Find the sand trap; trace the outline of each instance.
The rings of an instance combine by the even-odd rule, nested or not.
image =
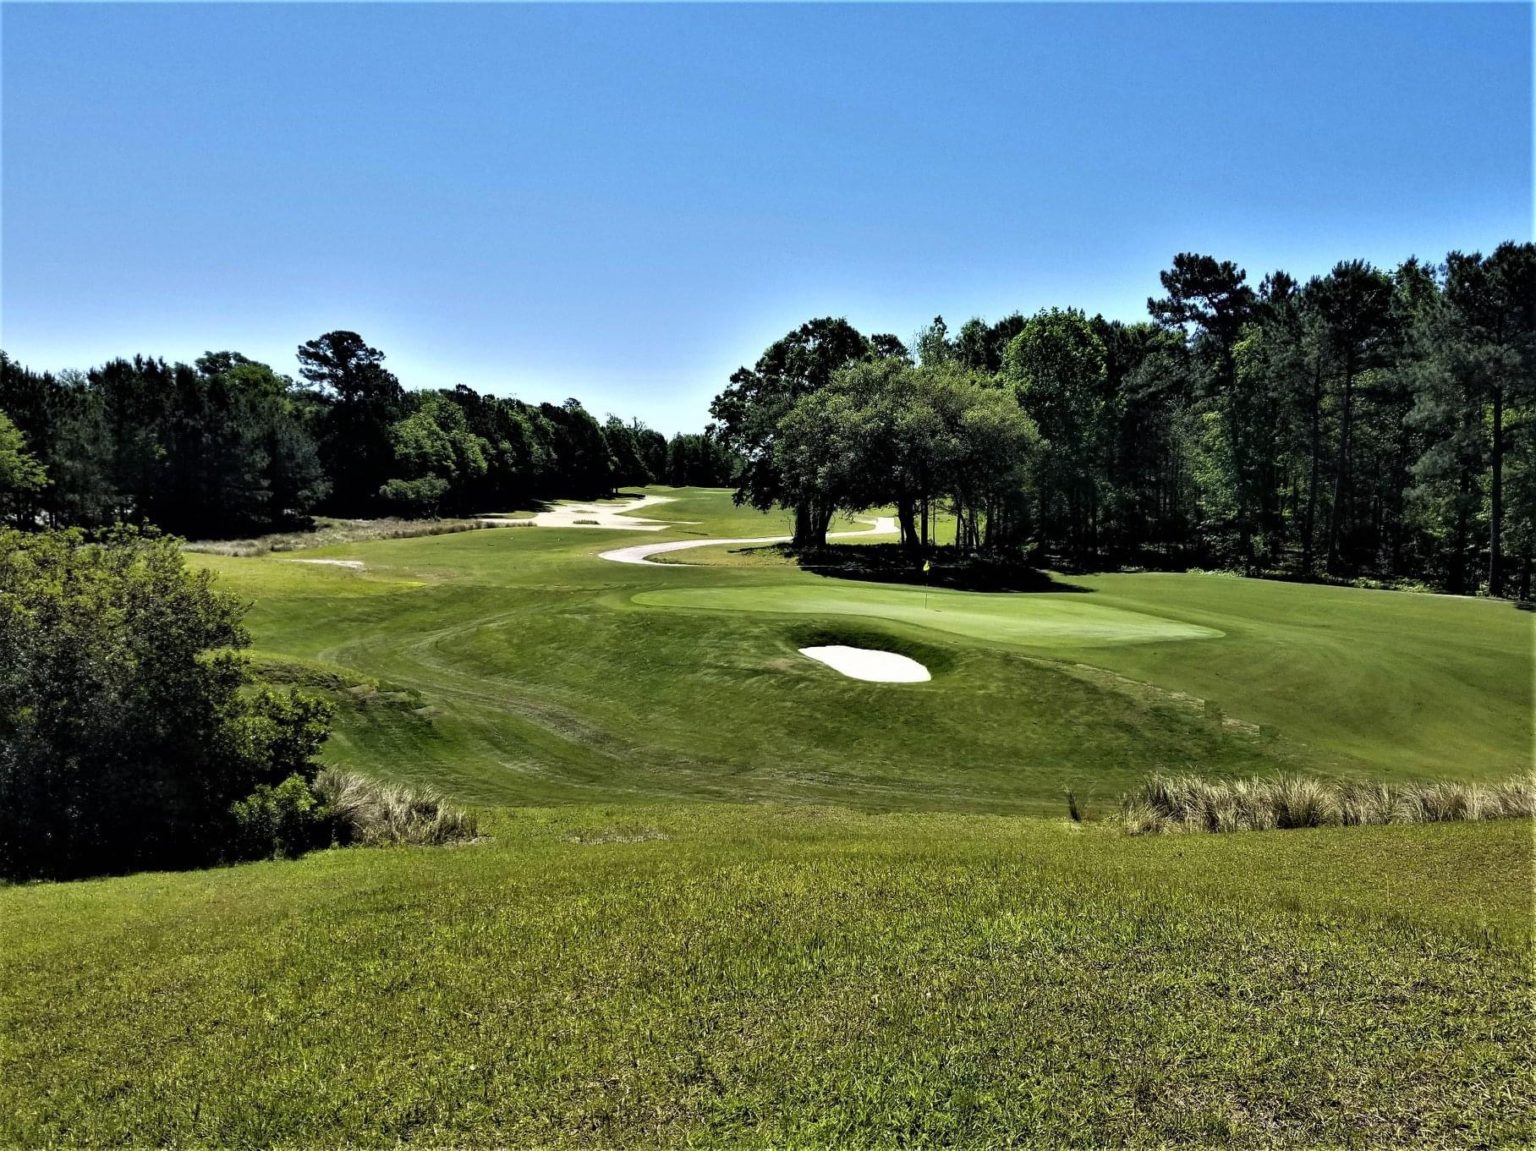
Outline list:
[[[523,526],[592,528],[655,531],[678,526],[676,521],[660,521],[631,515],[641,508],[674,501],[673,497],[646,496],[633,499],[600,503],[588,502],[567,502],[558,504],[548,510],[517,518],[490,516],[477,517],[483,522],[499,526]]]
[[[704,547],[734,545],[763,545],[790,541],[790,536],[684,540],[657,544],[638,545],[601,552],[598,557],[612,562],[656,566],[694,566],[682,564],[658,564],[648,558],[653,555]],[[829,533],[828,539],[836,539],[872,535],[896,534],[900,530],[894,517],[880,516],[869,522],[872,526],[866,529]]]
[[[365,566],[364,561],[316,558],[314,559],[290,559],[285,562],[289,562],[334,566],[355,570],[362,570]]]
[[[800,653],[832,668],[845,676],[863,681],[901,683],[925,682],[931,679],[930,673],[921,663],[897,653],[839,645],[799,648]]]

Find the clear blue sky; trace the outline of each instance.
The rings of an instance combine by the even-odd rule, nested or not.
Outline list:
[[[938,312],[952,323],[1059,303],[1135,320],[1173,253],[1193,249],[1240,261],[1255,279],[1276,266],[1305,277],[1356,255],[1384,264],[1532,237],[1532,31],[1530,6],[603,6],[3,6],[3,178],[0,343],[36,368],[84,367],[135,350],[188,360],[206,349],[234,348],[293,373],[295,345],[332,328],[352,328],[383,349],[407,386],[468,385],[534,400],[580,396],[596,414],[638,415],[666,432],[697,427],[729,373],[802,319],[829,313],[905,338]]]

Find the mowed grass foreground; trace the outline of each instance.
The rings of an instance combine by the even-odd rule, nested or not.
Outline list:
[[[1529,825],[1512,822],[1139,839],[1032,818],[717,805],[533,810],[491,816],[492,841],[462,848],[330,851],[295,862],[0,891],[0,1144],[187,1146],[678,1146],[1526,1145],[1533,1135],[1535,1031],[1529,1007]]]
[[[532,528],[360,544],[261,558],[200,557],[249,599],[262,674],[322,691],[344,705],[328,759],[379,777],[433,785],[478,806],[487,840],[460,847],[334,850],[288,863],[0,889],[0,1146],[1104,1146],[1527,1146],[1534,1137],[1530,822],[1339,828],[1230,835],[1126,837],[1112,824],[1062,819],[1067,785],[1098,815],[1152,770],[1221,776],[1310,769],[1361,778],[1499,779],[1530,765],[1531,618],[1504,604],[1196,576],[1075,576],[1053,593],[979,596],[850,583],[806,574],[762,554],[680,553],[697,568],[606,564],[595,552],[650,539],[777,534],[783,523],[732,507],[724,493],[685,491],[647,513],[690,522],[656,535]],[[810,642],[854,642],[913,654],[934,672],[925,685],[858,684],[797,655]],[[344,558],[362,568],[292,562]]]

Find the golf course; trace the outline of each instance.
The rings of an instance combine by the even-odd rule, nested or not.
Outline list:
[[[1532,235],[1534,4],[941,3],[1,4],[0,280],[0,1151],[1528,1151],[1536,1146],[1536,235]]]
[[[642,509],[636,523],[672,522],[672,530],[497,529],[249,557],[193,556],[253,605],[247,620],[270,677],[339,691],[347,703],[328,753],[337,763],[489,805],[687,800],[828,802],[858,807],[1061,814],[1065,786],[1107,806],[1151,771],[1225,775],[1286,770],[1390,779],[1504,780],[1529,764],[1532,616],[1497,602],[1185,574],[1056,576],[1045,592],[993,594],[856,582],[810,575],[766,545],[730,545],[659,554],[651,564],[610,563],[600,553],[642,543],[776,537],[787,517],[734,506],[726,490],[648,489],[669,499]],[[929,667],[932,682],[896,688],[853,681],[798,654],[818,642],[896,651]]]
[[[328,696],[339,708],[324,759],[365,775],[437,790],[480,815],[481,839],[454,847],[347,848],[218,869],[0,888],[0,1144],[328,1147],[663,1146],[1517,1146],[1533,1135],[1529,820],[1310,829],[1229,835],[1127,836],[1116,819],[1119,797],[1156,771],[1224,777],[1296,773],[1388,782],[1505,780],[1529,769],[1533,618],[1506,602],[1186,574],[1053,575],[1040,592],[977,593],[831,578],[804,571],[772,545],[706,545],[621,564],[601,553],[643,544],[785,536],[785,517],[734,506],[727,490],[650,488],[637,518],[665,524],[645,533],[604,526],[503,527],[246,556],[188,553],[247,603],[259,677]],[[924,683],[865,683],[799,652],[826,644],[898,653],[928,669]],[[1067,819],[1069,787],[1086,818]]]

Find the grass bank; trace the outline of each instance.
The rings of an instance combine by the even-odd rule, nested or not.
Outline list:
[[[489,813],[489,841],[464,847],[330,851],[293,863],[0,890],[0,1144],[359,1147],[929,1145],[1516,1146],[1533,1136],[1529,823],[1329,829],[1273,835],[1133,838],[1029,818],[930,814],[858,815],[843,809],[665,805]]]

